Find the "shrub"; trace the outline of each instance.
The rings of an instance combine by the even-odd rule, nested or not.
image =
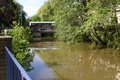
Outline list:
[[[31,35],[30,29],[28,28],[24,28],[24,27],[17,24],[16,23],[14,27],[11,31],[10,34],[13,38],[12,45],[12,50],[15,56],[20,63],[26,70],[30,70],[31,69],[30,62],[31,62],[33,57],[32,54],[29,53],[29,47],[28,49],[29,45],[29,42]]]

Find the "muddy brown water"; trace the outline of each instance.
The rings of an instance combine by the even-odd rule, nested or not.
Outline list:
[[[34,68],[32,71],[28,72],[31,77],[35,80],[120,80],[120,50],[117,50],[109,48],[94,47],[91,43],[84,43],[72,44],[57,42],[43,42],[39,43],[34,43],[30,46],[38,49],[32,51],[36,54],[35,55],[33,62],[31,63]],[[57,49],[52,49],[52,48],[56,48]],[[44,50],[41,49],[44,48]]]

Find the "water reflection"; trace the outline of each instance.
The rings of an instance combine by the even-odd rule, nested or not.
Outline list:
[[[115,76],[115,80],[120,80],[120,73],[117,73]]]
[[[49,67],[53,68],[54,72],[56,73],[60,80],[120,80],[120,54],[119,50],[109,49],[93,49],[91,45],[92,44],[87,43],[73,44],[59,43],[57,43],[53,45],[60,49],[52,50],[37,50],[37,54],[38,52],[40,56],[49,66]]]
[[[28,73],[33,80],[57,80],[56,76],[54,74],[53,69],[49,68],[44,62],[36,53],[37,52],[32,51],[35,55],[34,54],[33,62],[31,62],[32,67],[34,67],[34,69],[28,72]],[[42,49],[41,48],[41,50],[42,50]]]

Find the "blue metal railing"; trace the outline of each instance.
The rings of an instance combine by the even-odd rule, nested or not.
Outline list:
[[[19,63],[15,58],[12,53],[11,53],[7,47],[5,47],[6,53],[6,65],[7,79],[5,80],[32,80],[27,73]]]

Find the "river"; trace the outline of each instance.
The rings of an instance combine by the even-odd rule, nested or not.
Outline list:
[[[101,46],[96,47],[90,43],[85,43],[71,44],[60,42],[43,42],[39,43],[35,43],[31,44],[31,48],[33,48],[33,53],[34,51],[35,55],[33,62],[30,64],[35,68],[29,72],[28,71],[29,75],[34,79],[32,80],[120,80],[120,50],[110,49],[112,48],[99,47]]]

